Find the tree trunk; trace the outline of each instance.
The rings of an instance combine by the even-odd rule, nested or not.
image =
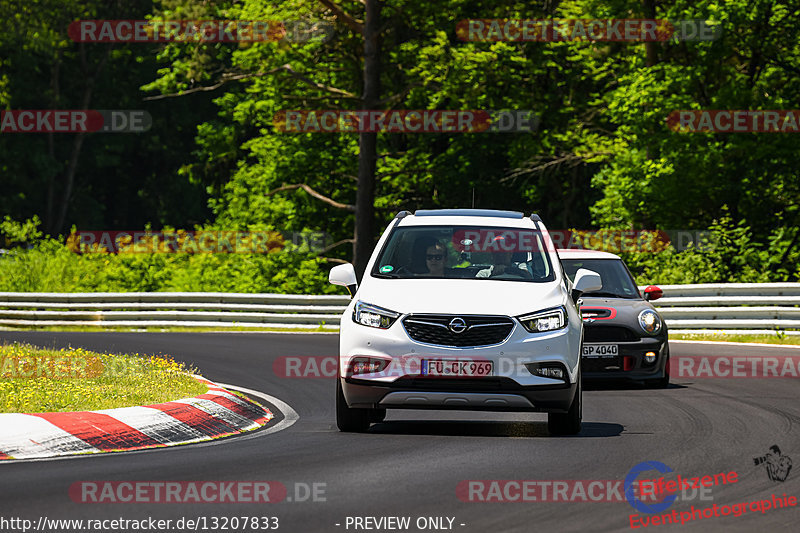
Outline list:
[[[70,204],[70,199],[72,192],[78,161],[82,146],[86,133],[81,132],[76,134],[70,156],[70,158],[65,177],[65,189],[63,193],[61,203],[57,220],[52,233],[54,235],[60,234],[63,228],[66,218],[68,208]]]
[[[649,41],[645,41],[646,59],[646,66],[651,67],[656,65],[658,61],[657,52],[657,42]],[[644,18],[647,19],[654,20],[656,17],[655,0],[642,0],[642,4],[644,13]]]
[[[645,42],[646,60],[646,67],[654,67],[658,62],[657,48],[658,42],[648,41]],[[642,3],[645,19],[656,20],[656,15],[655,0],[642,0]],[[654,142],[650,142],[646,148],[646,155],[647,159],[652,160],[658,157],[659,152],[657,144]]]
[[[73,143],[69,162],[65,176],[65,183],[58,214],[52,233],[57,235],[64,229],[68,208],[70,204],[72,191],[74,183],[79,158],[86,133],[77,133]],[[84,45],[81,42],[80,47],[81,62],[85,79],[84,91],[80,109],[87,110],[91,101],[92,94],[97,77],[99,76],[106,62],[110,56],[111,46],[108,46],[105,54],[94,73],[90,74],[86,58]]]
[[[51,235],[55,235],[54,205],[55,187],[55,177],[57,170],[51,169],[47,178],[47,189],[46,208],[44,224],[46,234]],[[51,109],[59,109],[60,93],[60,69],[61,53],[56,53],[51,70]],[[56,159],[54,137],[54,132],[48,132],[47,136],[48,148],[48,154],[51,162],[55,163]]]
[[[374,245],[374,211],[375,181],[377,154],[377,132],[361,132],[359,140],[359,158],[354,236],[354,264],[358,279],[362,278]],[[381,0],[365,0],[366,12],[364,26],[364,89],[362,99],[362,109],[371,110],[377,107],[380,95],[380,80],[379,35]]]

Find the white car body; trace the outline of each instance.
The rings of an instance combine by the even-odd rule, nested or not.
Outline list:
[[[372,421],[381,420],[386,408],[540,411],[556,413],[551,419],[551,431],[570,434],[576,431],[562,431],[557,427],[576,400],[580,411],[580,357],[583,324],[574,302],[578,294],[564,274],[554,245],[538,216],[523,217],[521,213],[474,210],[448,210],[398,214],[380,238],[368,264],[362,280],[341,319],[339,372],[342,418],[372,413],[366,417]],[[376,273],[376,263],[392,233],[405,228],[423,228],[427,226],[447,231],[445,227],[481,227],[491,236],[493,228],[539,232],[549,261],[549,281],[458,278],[432,278],[388,279]],[[506,318],[514,322],[506,338],[488,345],[458,347],[415,340],[407,328],[430,328],[419,315],[434,316],[444,324],[452,317],[462,318],[472,325],[467,328],[507,325]],[[464,361],[492,361],[492,376],[444,379],[422,378],[419,368],[423,360],[455,360]],[[522,325],[520,318],[539,311],[558,309],[565,311],[562,327],[549,331],[531,332]],[[380,307],[398,314],[389,328],[373,327],[356,322],[354,312],[358,304]],[[383,370],[353,375],[354,357],[387,361]],[[352,265],[341,265],[331,270],[331,283],[353,287]],[[560,378],[537,375],[527,366],[533,363],[553,367],[561,365],[565,371]],[[574,284],[588,290],[599,285],[599,278],[593,272],[583,271]],[[339,423],[341,429],[366,429],[363,423],[352,425]],[[450,337],[458,338],[450,322]],[[504,323],[491,323],[492,316]]]

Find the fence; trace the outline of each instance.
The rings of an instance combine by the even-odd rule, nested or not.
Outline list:
[[[0,293],[0,326],[42,326],[201,327],[228,328],[232,327],[337,330],[339,319],[349,300],[348,296],[218,293]],[[692,333],[705,330],[724,330],[730,333],[745,333],[773,334],[781,330],[788,334],[800,334],[800,320],[800,283],[768,283],[764,284],[725,284],[663,285],[664,297],[654,302],[673,333]]]
[[[722,331],[727,333],[772,334],[784,333],[790,335],[800,334],[800,325],[800,283],[762,283],[756,284],[731,283],[723,284],[663,285],[664,297],[653,302],[666,322],[672,333],[697,333],[709,330]]]
[[[76,326],[161,327],[230,327],[337,330],[340,317],[349,301],[347,296],[325,295],[314,296],[300,295],[221,293],[172,293],[166,292],[144,293],[0,293],[0,325],[13,326]]]

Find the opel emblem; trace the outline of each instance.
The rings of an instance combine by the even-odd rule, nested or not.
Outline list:
[[[452,319],[449,323],[449,329],[454,333],[459,334],[466,330],[467,328],[466,322],[461,317],[457,317]]]

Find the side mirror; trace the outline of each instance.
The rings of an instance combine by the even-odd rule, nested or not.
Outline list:
[[[653,301],[658,299],[663,296],[663,291],[658,286],[650,285],[645,288],[644,293],[644,299],[647,301]]]
[[[332,268],[329,273],[329,283],[336,285],[345,286],[348,290],[351,297],[354,295],[357,288],[357,280],[355,271],[353,265],[350,263],[345,263]]]
[[[585,292],[600,290],[602,287],[602,281],[600,275],[593,271],[585,269],[579,269],[576,273],[572,293],[573,301],[577,301],[581,294]]]

